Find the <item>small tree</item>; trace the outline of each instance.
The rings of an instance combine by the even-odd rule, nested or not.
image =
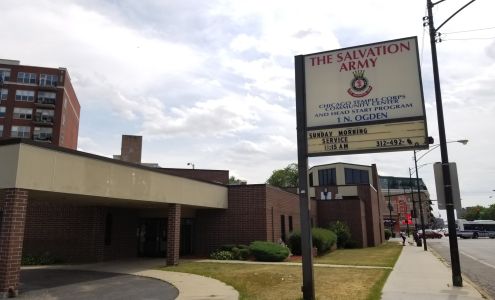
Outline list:
[[[344,248],[351,237],[351,233],[349,228],[347,224],[343,222],[339,221],[335,221],[337,222],[330,224],[330,230],[334,232],[337,236],[337,247],[340,248]]]
[[[265,182],[271,185],[282,188],[293,187],[298,187],[298,167],[296,163],[292,163],[283,169],[275,170],[273,171],[271,177]]]

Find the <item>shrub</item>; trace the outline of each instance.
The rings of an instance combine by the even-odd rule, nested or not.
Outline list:
[[[313,228],[312,230],[312,234],[313,246],[317,248],[318,250],[318,254],[322,254],[329,251],[333,245],[337,242],[337,237],[335,233],[327,229],[321,228]]]
[[[337,236],[333,232],[327,229],[319,228],[312,228],[311,233],[312,231],[312,237],[313,247],[317,248],[319,254],[325,253],[330,250],[332,246],[337,242]],[[294,231],[289,237],[288,243],[291,250],[294,255],[301,255],[301,236],[299,231]]]
[[[289,249],[281,245],[275,243],[262,241],[255,241],[250,244],[250,250],[254,257],[259,261],[264,261],[277,262],[285,260],[289,255]]]
[[[237,259],[242,260],[248,260],[249,257],[251,253],[249,249],[239,249],[239,255]]]
[[[234,258],[233,252],[220,250],[218,251],[213,252],[210,254],[210,258],[217,260],[233,260]]]
[[[220,246],[218,250],[219,251],[232,251],[233,248],[237,246],[234,244],[226,244],[221,246]]]
[[[392,235],[392,231],[391,233],[390,229],[385,229],[384,231],[385,239],[388,240],[389,240]]]
[[[249,249],[249,246],[248,245],[240,244],[236,246],[238,247],[236,248],[243,249]]]
[[[246,248],[233,247],[231,251],[231,252],[233,255],[234,259],[239,260],[246,260],[249,258],[250,254],[249,248],[246,249]]]
[[[289,236],[288,241],[288,245],[291,250],[292,254],[297,255],[301,255],[301,236],[299,231],[295,231]]]
[[[340,248],[345,248],[346,244],[350,239],[351,237],[351,233],[349,228],[347,224],[343,222],[339,221],[334,222],[336,223],[331,224],[329,229],[334,232],[337,236],[337,247]]]

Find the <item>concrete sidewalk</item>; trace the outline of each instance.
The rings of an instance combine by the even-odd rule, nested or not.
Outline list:
[[[451,300],[458,299],[484,299],[480,293],[469,283],[465,279],[463,282],[463,287],[456,287],[452,286],[452,276],[451,269],[430,251],[424,251],[424,247],[417,247],[416,244],[410,245],[406,240],[406,244],[382,291],[382,300],[413,299],[447,299]],[[390,239],[396,241],[401,244],[402,239]]]
[[[205,299],[237,300],[240,294],[232,287],[218,280],[211,278],[192,274],[157,270],[156,268],[163,266],[165,262],[164,259],[135,259],[133,260],[127,260],[111,261],[91,264],[69,265],[35,266],[37,267],[22,267],[22,269],[35,269],[42,268],[47,269],[78,270],[84,270],[126,274],[153,278],[168,282],[174,286],[179,290],[179,295],[176,300]]]

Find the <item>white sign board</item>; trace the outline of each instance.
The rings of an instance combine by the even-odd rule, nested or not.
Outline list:
[[[314,133],[313,130],[330,129],[334,130],[358,128],[364,126],[373,131],[373,135],[348,138],[349,142],[327,143],[322,144],[348,144],[348,148],[338,152],[355,151],[388,151],[427,148],[427,132],[416,36],[401,39],[313,54],[304,55],[305,108],[306,112],[306,126],[308,133],[308,155],[337,152],[333,146],[324,146],[327,150],[321,151],[322,145],[316,146],[316,142],[311,142],[310,135]],[[404,122],[415,121],[423,123],[414,125],[415,130],[421,126],[423,132],[411,134],[408,127]],[[396,122],[400,123],[396,130],[389,126]],[[384,127],[368,126],[377,124],[390,124]],[[379,131],[386,127],[385,132]]]

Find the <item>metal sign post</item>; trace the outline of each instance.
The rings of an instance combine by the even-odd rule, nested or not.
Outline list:
[[[299,188],[300,211],[301,229],[301,244],[302,260],[303,282],[302,291],[304,300],[315,300],[314,276],[312,252],[312,243],[310,217],[308,184],[307,179],[308,160],[307,151],[306,113],[305,102],[305,89],[304,66],[304,56],[295,56],[296,100],[297,128],[298,156]]]

